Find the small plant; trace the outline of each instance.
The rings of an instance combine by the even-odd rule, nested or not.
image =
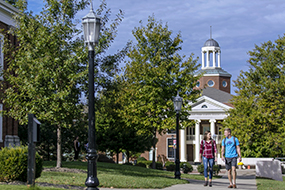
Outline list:
[[[173,162],[166,162],[165,166],[167,171],[175,171],[175,163]]]
[[[137,160],[137,162],[143,161],[147,161],[147,159],[143,157],[138,157]]]
[[[187,174],[188,173],[193,171],[193,168],[191,164],[187,162],[181,162],[180,164],[180,168],[182,168],[183,173]]]

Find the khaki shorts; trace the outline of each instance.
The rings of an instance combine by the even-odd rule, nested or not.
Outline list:
[[[230,170],[232,167],[237,167],[237,157],[232,157],[234,158],[225,158],[225,162],[226,170]]]

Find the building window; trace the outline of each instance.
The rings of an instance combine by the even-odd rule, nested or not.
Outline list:
[[[3,104],[0,104],[0,142],[3,142],[2,135],[3,137],[3,132],[2,134],[3,130],[3,120],[2,116]]]
[[[1,33],[0,36],[0,79],[3,80],[2,71],[3,71],[4,63],[4,58],[3,49],[4,41],[4,37]]]
[[[202,105],[201,108],[208,108],[207,105]]]
[[[213,80],[209,80],[208,82],[208,86],[211,87],[215,86],[214,85],[214,81]]]
[[[167,157],[169,158],[173,158],[174,160],[175,156],[175,153],[174,144],[176,141],[176,139],[174,138],[169,138],[168,140],[167,138],[168,144],[167,148],[168,146],[168,151],[167,155],[168,153]]]
[[[199,87],[200,86],[200,82],[198,81],[196,85],[196,87]]]
[[[223,87],[226,87],[227,86],[227,82],[225,81],[222,82]]]

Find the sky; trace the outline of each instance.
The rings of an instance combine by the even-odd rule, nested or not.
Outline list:
[[[221,50],[221,67],[226,71],[232,75],[232,81],[236,80],[241,70],[247,71],[249,67],[248,61],[249,57],[248,52],[254,49],[256,45],[260,46],[261,44],[270,40],[275,41],[279,36],[283,36],[285,32],[285,0],[188,0],[106,0],[107,6],[111,9],[112,13],[111,19],[114,19],[115,14],[121,9],[124,13],[124,18],[118,29],[118,34],[113,44],[108,52],[113,53],[125,46],[128,41],[136,42],[132,34],[132,30],[136,27],[140,26],[139,22],[141,19],[146,26],[148,17],[154,15],[156,19],[168,24],[169,29],[175,34],[181,33],[183,42],[180,54],[189,57],[191,53],[194,53],[194,57],[200,57],[198,62],[201,63],[201,49],[206,41],[210,38],[210,26],[212,26],[212,38],[219,43]],[[32,10],[36,15],[40,12],[44,4],[43,0],[28,0],[28,10]],[[85,11],[81,11],[76,15],[79,20],[89,12],[89,6]],[[100,0],[93,0],[93,8],[97,9],[101,2]],[[234,94],[236,89],[231,81],[231,93]]]

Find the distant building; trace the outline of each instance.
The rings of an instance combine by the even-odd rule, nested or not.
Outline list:
[[[11,5],[7,3],[2,0],[0,0],[0,70],[1,74],[0,81],[3,85],[3,82],[6,86],[8,84],[5,84],[5,78],[3,78],[2,73],[3,70],[7,69],[7,63],[5,60],[5,56],[11,56],[9,55],[5,55],[3,54],[3,50],[4,38],[9,39],[11,43],[16,47],[17,43],[15,36],[12,35],[7,33],[10,27],[15,27],[15,23],[12,18],[13,14],[19,13],[17,9]],[[0,118],[0,147],[2,147],[12,145],[19,145],[20,141],[19,142],[18,131],[18,122],[10,117],[4,116],[1,113]],[[3,104],[3,100],[0,99],[0,110],[7,110],[7,107]],[[0,91],[1,95],[0,97],[3,97],[3,89]]]
[[[204,136],[205,131],[210,130],[217,143],[218,151],[220,152],[221,145],[221,141],[224,137],[220,131],[221,123],[227,116],[226,111],[234,107],[228,101],[233,97],[230,93],[231,79],[231,74],[230,74],[221,68],[221,49],[217,41],[211,38],[205,42],[202,48],[202,68],[195,74],[204,74],[198,81],[196,88],[203,89],[201,98],[200,96],[195,103],[190,103],[192,107],[192,111],[190,112],[189,119],[195,121],[195,126],[180,130],[180,162],[199,162],[199,157],[200,143]],[[175,153],[173,146],[176,137],[175,130],[174,130],[162,135],[157,135],[158,139],[158,142],[155,150],[156,158],[166,157],[169,160],[174,161]],[[149,152],[146,152],[141,155],[147,159],[152,160],[153,149]],[[218,153],[218,157],[222,156]]]

